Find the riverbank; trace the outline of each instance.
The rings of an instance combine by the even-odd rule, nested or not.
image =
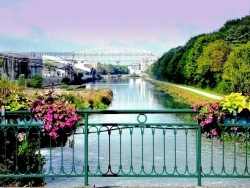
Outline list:
[[[174,99],[178,101],[189,105],[195,103],[203,101],[217,101],[223,99],[223,97],[218,95],[213,94],[196,89],[176,84],[174,84],[167,82],[155,80],[147,78],[146,80],[155,85],[158,91],[159,90],[165,92],[165,93],[170,95],[173,96]]]

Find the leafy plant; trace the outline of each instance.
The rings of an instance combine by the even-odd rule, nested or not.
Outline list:
[[[220,103],[221,107],[222,105],[222,110],[227,110],[231,113],[235,110],[239,113],[245,108],[250,110],[250,105],[248,101],[248,97],[244,96],[240,93],[232,93],[229,95],[225,96],[223,100]]]
[[[76,89],[75,88],[71,86],[67,88],[68,91],[72,91]]]
[[[18,85],[21,86],[25,86],[25,81],[24,77],[19,77],[17,81]]]
[[[64,83],[60,86],[60,89],[67,89],[68,87],[68,85]]]
[[[27,96],[24,92],[24,88],[19,86],[14,82],[13,81],[9,81],[5,78],[2,78],[0,81],[0,96],[1,94],[0,101],[0,108],[4,108],[7,110],[15,111],[23,109],[27,109],[29,105],[30,101]]]
[[[87,100],[83,98],[83,96],[76,92],[70,92],[66,93],[63,93],[62,96],[65,100],[66,101],[70,102],[76,109],[87,109],[89,105],[89,104]]]
[[[43,83],[43,77],[39,75],[32,75],[27,84],[28,87],[37,88],[41,88]]]

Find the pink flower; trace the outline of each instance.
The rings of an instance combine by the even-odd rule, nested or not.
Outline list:
[[[59,117],[59,119],[62,119],[64,116],[64,114],[60,114]]]
[[[57,120],[59,116],[58,114],[54,114],[54,118]]]
[[[52,127],[53,126],[49,123],[48,123],[44,125],[44,128],[48,131],[50,131]]]
[[[66,126],[65,122],[61,122],[60,127],[63,128]]]
[[[205,126],[205,122],[203,120],[200,124],[201,127],[204,127]]]
[[[50,114],[54,112],[53,109],[48,109],[48,113],[50,113]]]
[[[213,108],[209,108],[209,112],[212,113],[213,113]]]
[[[238,127],[233,127],[233,130],[236,131],[237,131]]]
[[[58,136],[56,132],[53,131],[49,133],[50,136],[54,138],[58,138],[56,137]]]
[[[198,119],[197,115],[196,117],[195,115],[193,118],[194,121],[197,121]]]
[[[222,144],[222,140],[219,139],[218,142],[218,144]]]
[[[48,114],[44,116],[45,120],[52,122],[53,121],[53,117],[52,114]]]
[[[212,123],[213,119],[214,118],[210,117],[206,119],[205,122],[207,124],[208,124]]]
[[[71,120],[69,119],[66,120],[66,125],[70,127],[71,125]]]
[[[217,135],[217,132],[214,128],[212,131],[212,135],[215,136]]]

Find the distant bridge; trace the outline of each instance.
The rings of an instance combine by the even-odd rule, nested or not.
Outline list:
[[[135,49],[129,48],[116,48],[108,47],[106,48],[98,48],[88,49],[76,52],[31,52],[21,53],[23,54],[35,57],[50,56],[59,57],[65,60],[87,61],[89,62],[94,61],[105,62],[103,61],[114,62],[127,61],[134,62],[139,61],[142,59],[146,59],[149,61],[153,62],[155,61],[163,55],[160,53],[152,52],[144,50]]]

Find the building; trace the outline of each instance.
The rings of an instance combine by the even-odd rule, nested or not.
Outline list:
[[[42,77],[42,66],[43,68],[42,58],[37,57],[33,57],[25,55],[23,55],[15,53],[0,53],[0,58],[1,62],[0,67],[0,71],[1,77],[4,76],[5,76],[10,80],[16,80],[21,76],[25,77],[23,78],[28,78],[33,75],[41,75]]]

